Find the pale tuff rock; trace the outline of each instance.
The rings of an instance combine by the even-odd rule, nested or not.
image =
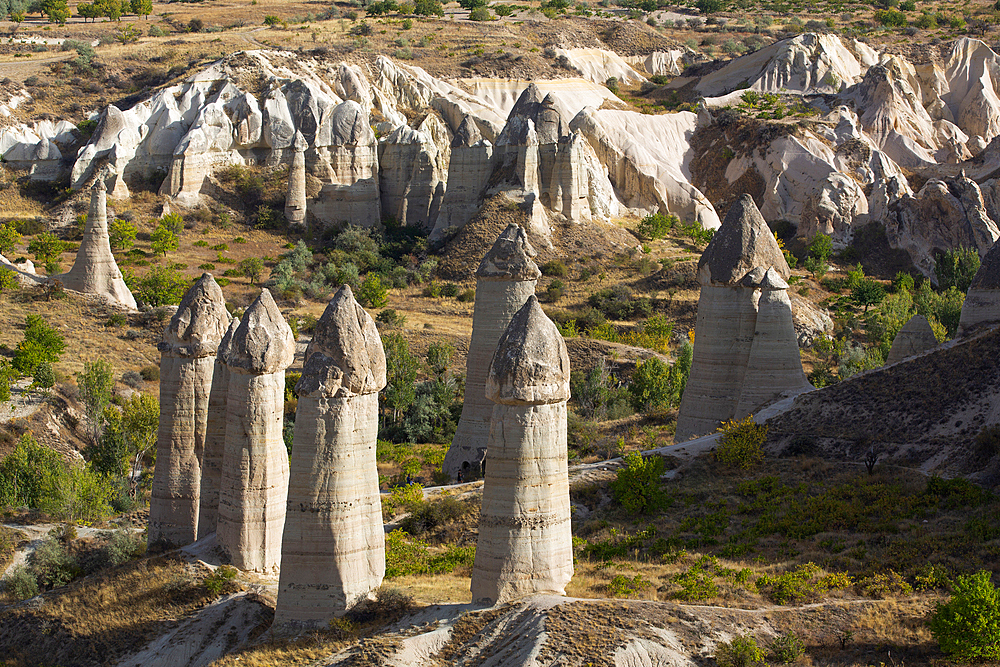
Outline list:
[[[32,180],[55,180],[64,174],[66,170],[62,163],[63,151],[69,148],[75,141],[75,126],[67,121],[55,121],[43,120],[30,125],[14,124],[0,128],[0,153],[6,165],[12,169],[29,171]]]
[[[240,323],[239,318],[233,318],[219,346],[215,359],[212,387],[210,392],[204,450],[202,458],[202,471],[200,491],[200,507],[198,525],[198,539],[216,532],[218,520],[219,496],[225,447],[227,419],[227,405],[230,377],[229,370],[223,360],[229,352],[234,334]]]
[[[478,542],[471,586],[473,601],[496,604],[539,593],[563,593],[573,574],[573,564],[567,460],[566,403],[569,397],[570,366],[565,344],[555,325],[545,316],[533,295],[515,315],[500,340],[491,364],[486,389],[489,399],[495,402],[491,422]]]
[[[378,422],[378,392],[386,385],[386,363],[380,336],[370,315],[356,302],[348,285],[340,288],[319,320],[307,352],[302,378],[297,386],[299,399],[290,467],[291,471],[282,546],[282,555],[275,624],[323,627],[366,597],[381,584],[385,569],[384,534],[376,457]]]
[[[699,299],[694,352],[689,380],[680,406],[676,436],[678,442],[694,436],[714,432],[719,424],[738,415],[758,328],[758,311],[761,289],[767,291],[765,319],[761,323],[761,342],[754,360],[754,376],[774,373],[783,383],[793,385],[797,383],[791,356],[798,360],[798,349],[789,303],[780,283],[789,277],[790,271],[777,243],[749,195],[742,195],[729,211],[724,222],[702,255],[698,269],[701,294]],[[746,404],[756,403],[760,396],[752,380]]]
[[[209,408],[216,354],[230,319],[222,291],[211,275],[206,272],[185,295],[165,332],[159,347],[161,354],[160,415],[157,437],[157,456],[150,501],[148,541],[150,545],[181,546],[191,543],[199,536],[200,491],[202,482],[202,463],[208,431]]]
[[[890,244],[907,252],[918,269],[926,276],[935,281],[933,249],[938,248],[951,248],[963,246],[977,249],[981,256],[985,255],[1000,236],[1000,229],[987,213],[982,194],[977,184],[962,174],[958,178],[941,180],[933,179],[928,181],[915,196],[903,194],[890,208],[890,214],[885,221],[886,233]]]
[[[27,259],[22,262],[16,263],[12,262],[2,255],[0,255],[0,267],[5,268],[14,272],[19,284],[21,288],[36,286],[45,282],[47,278],[37,275],[33,262]]]
[[[925,352],[938,346],[938,342],[930,325],[926,318],[921,315],[914,315],[899,331],[895,336],[886,360],[886,365],[890,365],[912,356]]]
[[[618,54],[608,50],[587,48],[574,48],[572,49],[556,49],[556,57],[565,56],[569,65],[577,70],[587,79],[595,83],[603,85],[612,77],[617,79],[621,85],[629,87],[638,86],[647,80]]]
[[[383,215],[391,217],[403,225],[421,227],[429,231],[438,218],[444,196],[449,173],[450,147],[451,140],[448,130],[434,114],[429,114],[416,130],[406,126],[399,126],[379,144],[379,151],[381,200]]]
[[[443,465],[443,470],[454,476],[460,471],[477,471],[484,457],[493,405],[486,397],[486,382],[490,363],[499,340],[514,315],[534,293],[537,280],[541,274],[533,259],[536,254],[523,228],[511,223],[500,235],[478,268],[472,339],[470,343],[467,364],[465,400],[459,424]]]
[[[799,295],[793,293],[789,295],[796,337],[800,348],[811,348],[819,337],[832,335],[834,331],[834,322],[825,311]]]
[[[381,208],[379,187],[377,138],[370,126],[368,113],[357,102],[349,101],[335,106],[324,119],[318,135],[320,146],[316,149],[319,157],[316,174],[324,183],[312,210],[313,216],[324,225],[349,221],[353,224],[369,227],[381,222]]]
[[[973,279],[962,307],[959,327],[959,331],[965,331],[980,325],[991,325],[1000,323],[1000,241],[993,246],[983,259],[981,265]]]
[[[663,76],[679,76],[687,66],[694,63],[697,55],[694,51],[674,49],[675,50],[653,52],[646,56],[627,56],[623,59],[635,67],[640,68],[648,75]]]
[[[761,289],[753,341],[735,415],[738,419],[752,413],[781,397],[812,389],[803,370],[794,326],[791,306],[787,292],[788,285],[773,268],[769,268],[762,278],[745,285]]]
[[[117,265],[110,247],[106,206],[106,191],[103,181],[97,179],[91,190],[91,201],[83,240],[78,251],[74,264],[69,272],[58,276],[65,288],[86,294],[95,295],[112,304],[133,310],[137,307],[135,299],[129,290]]]
[[[482,193],[488,179],[493,170],[493,145],[483,138],[475,121],[470,116],[466,116],[458,128],[452,141],[447,179],[447,187],[431,237],[433,241],[444,236],[449,229],[460,228],[467,224],[478,211],[482,200]]]
[[[227,427],[221,479],[217,534],[218,544],[237,568],[262,572],[273,572],[279,568],[281,537],[285,516],[289,474],[288,457],[282,436],[284,393],[284,371],[294,360],[295,342],[290,328],[282,316],[268,290],[262,290],[261,294],[246,311],[223,359],[231,374],[227,399]]]
[[[306,188],[305,151],[308,146],[301,132],[297,132],[293,143],[294,151],[292,162],[289,170],[288,185],[285,207],[285,216],[288,223],[294,226],[305,224],[306,216]]]

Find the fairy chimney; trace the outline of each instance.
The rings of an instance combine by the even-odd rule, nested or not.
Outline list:
[[[305,151],[308,146],[301,132],[297,131],[295,135],[293,146],[294,152],[291,166],[289,171],[288,188],[285,207],[285,217],[290,226],[304,225],[306,218],[306,190]]]
[[[928,320],[923,315],[914,315],[899,331],[894,338],[886,361],[886,365],[894,364],[906,358],[920,354],[937,346],[938,341]]]

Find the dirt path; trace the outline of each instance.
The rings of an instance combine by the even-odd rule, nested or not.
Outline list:
[[[259,27],[247,32],[243,32],[239,33],[240,38],[249,43],[261,49],[267,49],[272,48],[255,39],[252,35],[267,29],[266,25],[265,27]]]
[[[0,78],[8,78],[17,82],[22,83],[30,76],[44,73],[48,71],[48,66],[53,63],[64,61],[76,56],[75,50],[54,56],[38,59],[21,60],[5,62],[0,62]]]

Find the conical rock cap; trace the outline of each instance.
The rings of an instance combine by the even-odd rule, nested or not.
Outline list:
[[[183,297],[164,334],[163,340],[158,347],[160,351],[177,356],[192,357],[210,356],[216,354],[231,319],[225,304],[225,299],[221,288],[210,273],[205,273]]]
[[[328,394],[367,394],[379,392],[386,384],[386,361],[381,339],[373,319],[356,301],[349,286],[344,285],[335,294],[317,323],[314,335],[307,349],[302,378],[296,388],[300,396],[306,396],[318,391]]]
[[[532,258],[537,254],[528,240],[525,230],[517,224],[511,223],[499,236],[480,264],[476,274],[477,278],[518,281],[536,280],[542,275]]]
[[[515,315],[500,339],[492,361],[486,383],[486,395],[493,402],[510,405],[555,403],[569,399],[570,364],[565,343],[555,324],[542,312],[536,297],[532,295]]]
[[[1000,240],[997,240],[984,257],[979,268],[970,285],[970,290],[989,290],[1000,289]]]
[[[291,329],[278,309],[269,290],[263,289],[258,297],[245,312],[239,325],[233,334],[229,348],[225,353],[223,360],[231,369],[254,374],[262,374],[273,373],[286,368],[294,361],[295,342]]]
[[[771,267],[785,280],[790,276],[790,270],[777,242],[750,196],[744,193],[731,208],[721,226],[715,233],[699,262],[699,277],[703,283],[734,284],[745,276],[751,270],[758,267]]]

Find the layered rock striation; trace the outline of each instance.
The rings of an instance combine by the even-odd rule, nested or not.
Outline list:
[[[200,497],[202,481],[202,467],[208,429],[210,398],[213,386],[217,352],[230,320],[222,290],[207,272],[185,295],[165,332],[159,347],[161,353],[160,414],[157,438],[157,455],[150,500],[148,539],[150,546],[183,546],[199,538]]]
[[[721,422],[756,410],[784,391],[809,389],[802,372],[789,299],[785,292],[790,271],[775,238],[749,195],[744,194],[735,203],[699,261],[698,276],[701,287],[696,325],[696,335],[691,371],[679,410],[676,441],[714,432]]]
[[[511,321],[500,340],[488,372],[487,395],[494,404],[488,443],[486,474],[471,590],[474,602],[496,604],[539,593],[562,594],[573,575],[573,563],[567,459],[566,402],[569,397],[570,366],[565,344],[555,325],[545,315],[532,295]]]
[[[275,615],[275,624],[326,627],[331,618],[341,615],[381,585],[385,569],[384,535],[376,455],[378,424],[378,392],[386,385],[386,362],[380,336],[371,317],[355,300],[348,285],[339,289],[320,319],[307,352],[302,378],[297,386],[299,399],[290,467],[290,479],[282,546],[281,571]]]
[[[83,240],[78,251],[74,264],[70,271],[57,277],[65,288],[86,294],[97,296],[111,304],[133,310],[137,308],[136,301],[127,286],[116,262],[110,247],[106,205],[107,194],[105,185],[101,179],[96,179],[91,191],[91,200]]]
[[[262,572],[274,572],[279,568],[281,537],[285,516],[289,474],[288,456],[282,437],[285,369],[294,361],[295,343],[291,330],[278,309],[269,291],[265,289],[245,312],[222,358],[230,373],[227,409],[226,435],[221,478],[217,533],[218,544],[237,568]]]
[[[537,281],[541,274],[533,259],[536,253],[528,240],[525,230],[516,224],[510,224],[500,235],[482,261],[476,273],[477,283],[473,322],[473,330],[467,361],[465,400],[457,430],[443,464],[443,470],[455,477],[461,470],[465,476],[479,474],[480,465],[485,455],[493,404],[486,397],[486,385],[489,366],[499,340],[514,315],[534,293]]]
[[[218,520],[219,494],[226,437],[227,407],[230,376],[229,370],[224,360],[229,351],[234,334],[240,323],[239,318],[233,318],[220,344],[215,358],[212,387],[209,395],[208,416],[201,470],[200,505],[197,535],[199,539],[216,532]]]

